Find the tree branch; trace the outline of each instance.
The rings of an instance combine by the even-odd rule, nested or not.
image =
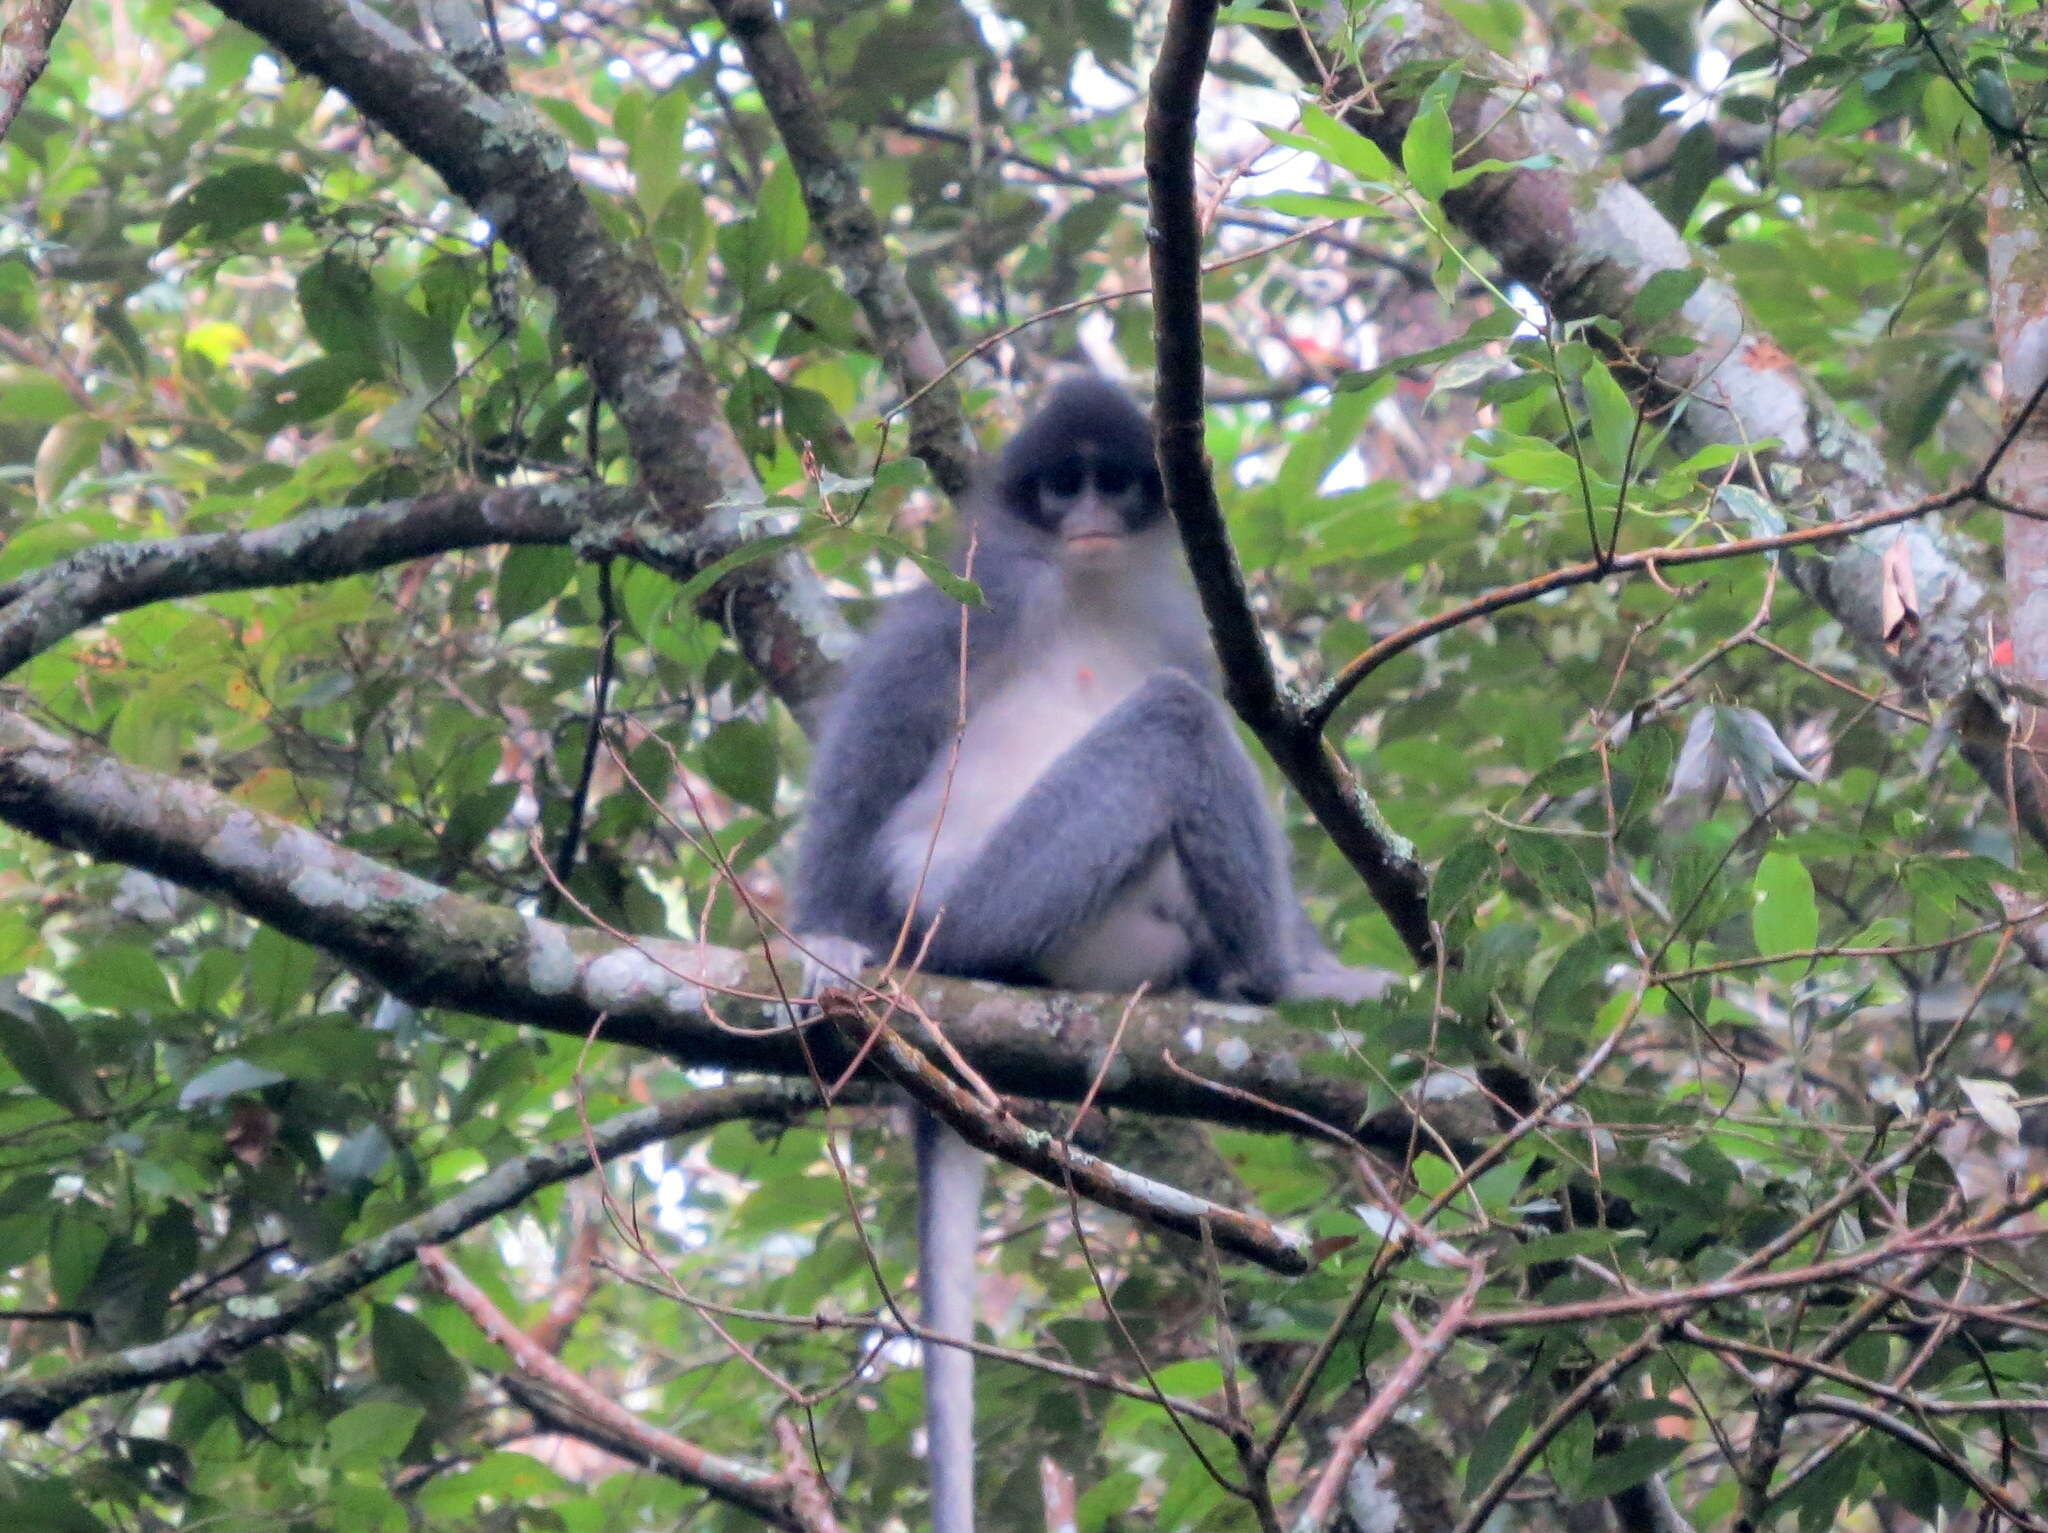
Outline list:
[[[48,65],[51,43],[69,8],[71,0],[21,0],[14,13],[0,28],[0,139],[4,139],[28,93]]]
[[[808,1078],[819,1062],[836,1069],[852,1057],[828,1032],[813,1031],[808,1049],[789,1017],[782,979],[766,960],[717,947],[652,938],[624,941],[588,928],[563,926],[458,894],[236,801],[206,785],[131,767],[92,746],[70,742],[20,715],[0,709],[0,820],[63,846],[148,871],[234,907],[319,948],[415,1007],[440,1006],[659,1052],[686,1063]],[[946,1036],[996,1090],[1072,1102],[1094,1091],[1100,1103],[1296,1134],[1305,1116],[1398,1157],[1433,1139],[1399,1106],[1371,1117],[1367,1085],[1307,1063],[1343,1046],[1324,1031],[1294,1028],[1256,1009],[1171,998],[1130,1005],[1127,997],[1070,995],[921,977],[904,985],[902,1002],[946,1019]]]
[[[220,1369],[254,1346],[293,1330],[316,1312],[355,1293],[412,1259],[422,1246],[449,1240],[531,1197],[538,1190],[587,1172],[593,1165],[661,1140],[701,1131],[741,1118],[793,1123],[818,1104],[809,1085],[759,1082],[698,1092],[669,1103],[622,1114],[591,1129],[502,1163],[445,1201],[321,1263],[254,1303],[226,1310],[173,1336],[99,1357],[59,1374],[0,1381],[0,1417],[41,1431],[63,1413],[88,1399]]]
[[[846,991],[827,992],[823,1012],[851,1036],[859,1053],[871,1052],[880,1071],[975,1147],[1023,1169],[1059,1188],[1191,1239],[1212,1238],[1216,1247],[1284,1275],[1300,1276],[1312,1266],[1308,1239],[1257,1215],[1248,1214],[1123,1169],[1040,1130],[1031,1129],[1004,1110],[987,1108],[882,1021],[869,1019]]]
[[[320,0],[218,0],[218,9],[264,38],[301,69],[342,94],[436,172],[496,230],[556,297],[557,321],[624,429],[643,482],[662,515],[709,561],[740,546],[748,534],[740,512],[763,501],[758,481],[724,419],[717,390],[697,351],[694,326],[657,267],[619,245],[571,170],[562,140],[515,95],[493,96],[367,6]],[[730,630],[756,669],[792,708],[819,694],[830,665],[850,642],[843,623],[805,559],[786,553],[744,564],[703,597],[699,610]]]
[[[596,1424],[611,1441],[605,1445],[630,1460],[647,1463],[686,1484],[701,1487],[720,1500],[742,1508],[776,1528],[805,1533],[807,1526],[793,1514],[788,1480],[776,1472],[714,1452],[651,1425],[606,1396],[559,1361],[514,1325],[438,1246],[422,1246],[417,1254],[422,1267],[489,1339],[507,1351],[520,1370],[566,1402],[575,1413]]]
[[[1308,715],[1319,724],[1326,723],[1360,683],[1389,662],[1432,637],[1493,613],[1529,602],[1549,593],[1614,578],[1787,551],[1822,548],[1874,530],[1901,525],[1947,510],[1982,504],[1984,489],[1975,479],[1956,489],[1838,521],[1823,522],[1779,533],[1717,543],[1640,549],[1559,567],[1516,584],[1486,591],[1380,639],[1346,663],[1312,703]]]
[[[1663,399],[1685,401],[1672,435],[1680,453],[1719,443],[1749,451],[1771,440],[1759,489],[1788,504],[1808,504],[1829,520],[1847,520],[1869,505],[1903,506],[1919,499],[1890,477],[1879,449],[1819,390],[1798,375],[1789,358],[1743,309],[1733,288],[1711,268],[1676,316],[1655,328],[1628,323],[1643,287],[1660,272],[1704,265],[1679,233],[1560,113],[1526,91],[1508,99],[1484,85],[1489,69],[1475,43],[1433,7],[1403,13],[1403,21],[1343,37],[1309,38],[1290,0],[1264,0],[1287,27],[1257,30],[1260,40],[1306,84],[1342,102],[1342,120],[1398,160],[1420,94],[1369,82],[1436,78],[1445,58],[1473,57],[1476,65],[1448,109],[1463,164],[1489,158],[1509,165],[1445,193],[1442,208],[1460,229],[1495,256],[1507,278],[1527,286],[1560,319],[1607,317],[1624,321],[1623,339],[1609,362],[1633,382],[1652,381]],[[1830,546],[1824,556],[1788,562],[1798,587],[1856,636],[1895,680],[1921,696],[1955,700],[1964,756],[1999,797],[2013,803],[2028,834],[2048,846],[2048,805],[2029,783],[2013,790],[2010,726],[1972,685],[1981,668],[1972,644],[1986,596],[1952,534],[1914,522],[1885,537],[1857,537]],[[1905,546],[1918,599],[1918,629],[1889,646],[1882,619],[1886,553],[1896,541]],[[1638,359],[1665,334],[1687,334],[1699,343],[1689,356],[1659,358],[1654,380],[1646,380]]]
[[[560,482],[533,486],[445,491],[413,499],[317,510],[262,529],[90,546],[0,587],[0,676],[11,672],[62,638],[106,617],[160,601],[206,594],[338,579],[453,550],[502,544],[587,545],[587,550],[635,554],[673,574],[693,561],[688,554],[663,558],[631,536],[632,520],[650,509],[641,491],[612,486]],[[661,542],[661,529],[648,526],[643,531]]]
[[[1423,871],[1295,701],[1283,693],[1268,660],[1218,500],[1204,439],[1201,279],[1202,226],[1196,204],[1193,159],[1198,100],[1216,13],[1215,0],[1178,0],[1171,8],[1153,80],[1145,131],[1145,165],[1151,192],[1150,262],[1153,280],[1157,386],[1154,409],[1155,446],[1165,489],[1206,615],[1233,708],[1253,731],[1368,888],[1419,967],[1432,967],[1436,954]]]
[[[908,397],[911,451],[923,461],[942,490],[957,502],[971,487],[977,448],[959,394],[918,302],[884,244],[881,225],[865,201],[858,173],[834,148],[829,123],[769,0],[710,0],[714,10],[734,38],[788,153],[815,230],[865,317],[880,352]]]

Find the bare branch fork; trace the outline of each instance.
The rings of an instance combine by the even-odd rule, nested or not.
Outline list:
[[[599,1427],[607,1438],[629,1449],[632,1455],[757,1516],[772,1527],[800,1533],[825,1533],[815,1516],[800,1514],[796,1497],[798,1486],[787,1471],[777,1472],[721,1454],[651,1426],[561,1363],[509,1319],[442,1249],[433,1245],[420,1247],[416,1257],[435,1283],[470,1317],[484,1335],[507,1351],[521,1371]]]

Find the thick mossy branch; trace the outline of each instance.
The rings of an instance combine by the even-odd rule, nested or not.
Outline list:
[[[133,768],[93,746],[67,740],[17,713],[0,712],[0,820],[55,843],[159,875],[307,942],[417,1007],[441,1007],[657,1051],[680,1062],[808,1078],[814,1070],[837,1071],[851,1056],[827,1029],[794,1025],[784,993],[796,985],[797,966],[714,946],[651,938],[628,941],[522,914],[448,890],[239,802],[205,784]],[[903,1000],[939,1020],[954,1048],[995,1089],[1012,1095],[1130,1107],[1161,1114],[1299,1133],[1301,1114],[1396,1155],[1430,1143],[1398,1108],[1373,1117],[1364,1085],[1317,1069],[1343,1039],[1286,1023],[1259,1009],[1168,998],[1143,1002],[921,977],[905,983]]]

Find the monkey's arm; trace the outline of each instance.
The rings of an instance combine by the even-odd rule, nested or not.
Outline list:
[[[1277,838],[1257,773],[1241,748],[1220,702],[1184,671],[1157,672],[1051,766],[1010,813],[971,864],[950,885],[928,961],[934,971],[1029,980],[1038,961],[1092,922],[1147,864],[1169,846],[1177,856],[1217,974],[1196,989],[1268,1000],[1282,992],[1291,960],[1290,904]]]
[[[936,590],[924,587],[896,600],[855,657],[822,722],[810,777],[811,798],[799,851],[794,891],[793,930],[803,937],[837,937],[879,952],[894,941],[896,920],[875,835],[897,804],[916,786],[955,728],[961,607]],[[972,619],[978,628],[990,615],[977,610]]]

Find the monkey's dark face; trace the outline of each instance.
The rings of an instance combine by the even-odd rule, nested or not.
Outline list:
[[[1162,523],[1164,508],[1155,469],[1149,461],[1137,465],[1084,440],[1070,452],[1054,460],[1028,482],[1022,504],[1015,508],[1023,519],[1051,536],[1058,561],[1075,570],[1120,568],[1134,539]]]

